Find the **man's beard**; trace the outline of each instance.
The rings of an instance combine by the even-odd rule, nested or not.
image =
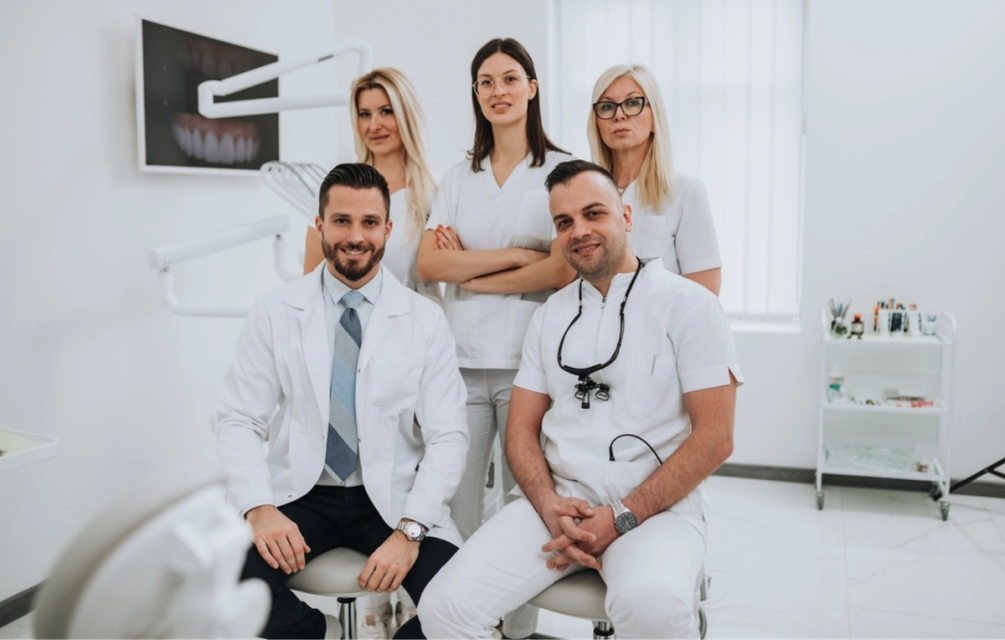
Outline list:
[[[337,245],[329,244],[322,237],[322,247],[324,256],[333,266],[336,272],[351,282],[358,281],[371,271],[374,266],[379,263],[384,254],[385,244],[378,248],[368,243],[355,244],[341,243]],[[339,249],[350,250],[370,250],[370,259],[361,265],[358,261],[347,261],[343,262],[340,256]]]
[[[567,261],[582,279],[591,282],[603,280],[615,273],[623,260],[624,254],[624,244],[618,245],[609,240],[601,242],[597,250],[601,254],[598,259],[592,260],[588,258],[584,261],[573,251],[580,246],[597,242],[592,239],[587,239],[569,248],[565,255]]]

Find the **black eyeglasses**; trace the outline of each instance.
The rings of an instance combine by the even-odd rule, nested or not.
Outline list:
[[[647,102],[646,97],[631,97],[619,103],[611,101],[600,101],[592,105],[593,109],[597,117],[601,119],[611,119],[615,117],[618,107],[620,107],[627,118],[639,115],[643,110]]]

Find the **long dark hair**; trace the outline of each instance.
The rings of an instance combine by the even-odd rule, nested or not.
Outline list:
[[[537,78],[532,58],[525,48],[517,40],[510,38],[498,38],[490,41],[480,48],[471,63],[471,76],[472,86],[477,80],[478,71],[486,59],[497,53],[502,53],[513,58],[520,64],[530,80],[536,80]],[[544,130],[541,113],[540,88],[528,104],[526,130],[527,142],[533,157],[531,167],[543,166],[547,150],[564,152],[548,138]],[[473,90],[471,94],[476,126],[474,145],[468,153],[473,173],[482,171],[481,162],[488,156],[494,145],[494,138],[491,124],[482,112],[477,96]]]

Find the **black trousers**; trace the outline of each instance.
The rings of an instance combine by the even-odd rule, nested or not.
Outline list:
[[[280,511],[296,524],[311,552],[306,555],[306,562],[336,547],[348,547],[369,556],[394,532],[383,520],[362,486],[349,488],[326,486],[317,486],[299,500],[280,507]],[[272,596],[272,606],[263,638],[324,638],[326,625],[324,614],[300,601],[286,585],[290,578],[280,569],[271,569],[252,544],[242,574],[242,579],[258,578],[268,583]],[[426,538],[420,545],[418,559],[402,582],[413,602],[418,603],[427,584],[458,549],[455,545],[437,538]],[[395,638],[424,638],[418,618],[413,618],[397,631]]]

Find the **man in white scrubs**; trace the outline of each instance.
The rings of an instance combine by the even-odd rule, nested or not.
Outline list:
[[[550,208],[562,254],[582,278],[554,295],[533,315],[513,391],[506,444],[508,457],[524,498],[508,505],[475,533],[427,587],[418,611],[429,637],[489,637],[496,620],[572,571],[597,568],[607,585],[606,610],[620,638],[697,637],[698,588],[707,544],[701,483],[731,454],[736,387],[743,383],[728,322],[717,298],[701,285],[667,271],[659,260],[643,265],[632,252],[626,236],[632,225],[631,207],[623,205],[611,175],[593,163],[577,160],[559,164],[549,176]]]

